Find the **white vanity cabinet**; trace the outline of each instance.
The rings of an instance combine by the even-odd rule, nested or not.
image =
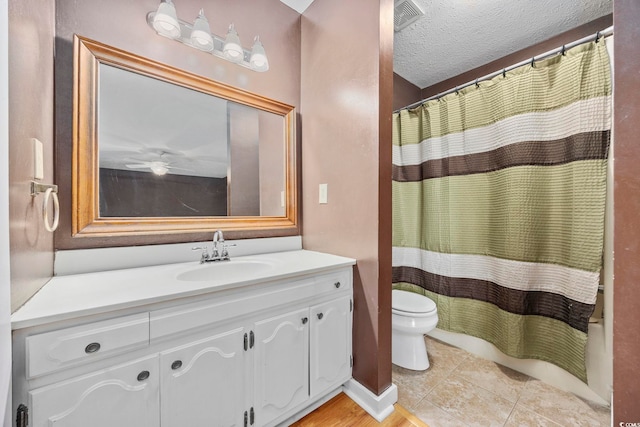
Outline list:
[[[351,376],[352,360],[352,337],[351,333],[352,313],[352,300],[349,295],[310,307],[310,321],[311,325],[310,342],[310,391],[312,395],[317,395],[342,383],[344,378]]]
[[[226,332],[207,337],[182,346],[161,352],[160,357],[160,386],[162,426],[243,426],[243,412],[245,407],[246,383],[245,373],[246,353],[243,347],[244,328],[239,327]]]
[[[255,394],[254,404],[255,418],[259,425],[265,425],[283,413],[306,401],[309,397],[309,308],[304,308],[299,310],[256,322],[255,327],[254,380]]]
[[[29,427],[148,427],[216,426],[265,427],[279,425],[339,389],[351,376],[352,266],[344,265],[218,290],[119,309],[21,327],[14,326],[14,411],[20,403],[29,408]]]
[[[29,393],[31,409],[29,427],[78,427],[82,426],[103,427],[155,427],[160,425],[158,359],[157,355],[142,359],[36,389]]]

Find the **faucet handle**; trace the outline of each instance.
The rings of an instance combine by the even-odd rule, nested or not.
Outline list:
[[[192,247],[192,251],[198,250],[202,250],[201,255],[200,263],[203,263],[210,259],[210,257],[208,249],[205,245],[204,247]]]
[[[229,256],[229,254],[227,248],[229,247],[233,247],[237,246],[236,244],[232,243],[227,243],[223,242],[222,244],[222,248],[220,253],[220,257],[222,260],[226,260],[230,259]]]

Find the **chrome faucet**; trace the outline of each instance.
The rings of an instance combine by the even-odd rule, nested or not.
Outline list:
[[[216,230],[214,233],[212,243],[212,249],[210,254],[207,247],[193,247],[192,250],[202,250],[201,256],[200,263],[205,263],[219,261],[223,261],[230,260],[230,257],[227,248],[231,246],[237,246],[234,244],[230,244],[226,243],[223,234],[222,230]]]
[[[216,230],[213,235],[213,244],[211,257],[214,260],[223,260],[222,252],[227,252],[225,247],[224,240],[223,232],[220,230]],[[227,259],[229,259],[227,253]]]

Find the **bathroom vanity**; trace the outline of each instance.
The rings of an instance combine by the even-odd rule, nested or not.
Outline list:
[[[290,419],[337,393],[345,382],[351,378],[352,280],[352,259],[303,250],[233,258],[229,261],[201,265],[195,262],[54,277],[42,290],[12,316],[14,354],[13,377],[13,408],[21,404],[28,412],[29,426],[162,427],[195,426],[272,426]]]

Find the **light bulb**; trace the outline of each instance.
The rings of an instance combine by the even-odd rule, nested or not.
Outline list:
[[[223,49],[224,56],[228,59],[233,62],[241,62],[244,58],[244,52],[240,44],[239,36],[234,27],[234,24],[231,24],[228,31],[225,41]]]
[[[180,26],[177,17],[175,7],[171,1],[172,0],[165,0],[167,1],[161,2],[153,18],[152,26],[161,35],[174,39],[180,38],[181,33]]]
[[[250,63],[253,69],[261,72],[269,70],[269,65],[265,50],[262,44],[257,36],[256,36],[252,50],[250,59]]]
[[[203,9],[201,9],[199,14],[197,18],[195,19],[192,32],[191,33],[190,39],[193,46],[201,50],[209,52],[209,51],[213,50],[214,45],[212,36],[211,36],[209,24],[207,19],[204,15]]]
[[[157,175],[161,175],[160,176],[164,175],[168,172],[169,168],[162,162],[152,162],[150,166],[149,166],[152,172]]]

